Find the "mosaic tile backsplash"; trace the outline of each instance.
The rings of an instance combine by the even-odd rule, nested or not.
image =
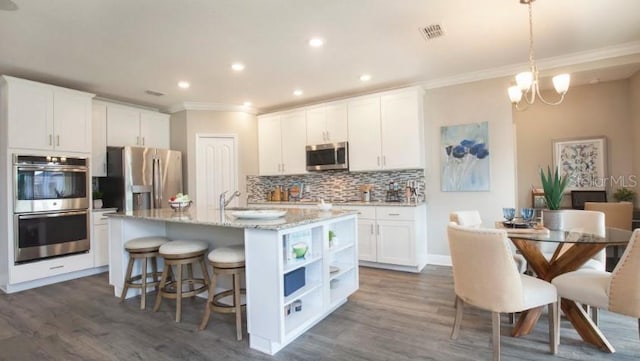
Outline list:
[[[418,198],[424,200],[425,178],[424,169],[411,169],[409,170],[363,172],[350,172],[342,170],[326,171],[301,175],[271,176],[247,176],[247,188],[248,202],[266,201],[269,193],[279,186],[287,190],[295,184],[304,183],[302,199],[308,200],[345,201],[362,199],[359,187],[366,184],[374,184],[371,193],[371,201],[385,200],[390,181],[398,184],[402,195],[408,181],[415,181]]]

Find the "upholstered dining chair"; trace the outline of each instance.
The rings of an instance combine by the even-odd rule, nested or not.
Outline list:
[[[451,335],[451,339],[457,339],[459,333],[464,303],[492,312],[492,328],[493,360],[500,360],[500,313],[508,313],[519,312],[546,305],[549,309],[549,333],[550,351],[556,355],[559,340],[557,291],[553,285],[545,281],[519,273],[513,261],[506,231],[497,229],[484,229],[464,227],[451,222],[448,226],[448,237],[452,262],[454,285],[456,297],[456,313]]]
[[[571,231],[577,231],[595,234],[601,236],[606,236],[605,213],[597,211],[567,209],[560,211],[559,226],[556,230]],[[603,249],[586,262],[581,268],[596,269],[596,270],[605,271],[606,254],[606,250]],[[540,242],[542,252],[546,259],[551,259],[557,246],[557,243],[547,242]]]
[[[592,269],[581,269],[563,274],[554,278],[552,282],[556,287],[560,297],[570,299],[583,304],[589,305],[632,317],[638,318],[639,338],[640,336],[640,229],[636,229],[632,234],[625,251],[615,269],[611,273]]]
[[[633,203],[629,202],[585,202],[585,210],[599,211],[605,213],[605,223],[606,227],[610,227],[628,230],[632,230],[633,207]],[[613,257],[616,261],[618,258],[619,250],[625,248],[620,246],[611,246],[609,250],[613,252]],[[606,269],[610,270],[615,267],[615,263],[607,265]]]
[[[482,222],[480,214],[478,210],[467,210],[465,211],[457,211],[451,212],[449,216],[449,220],[461,226],[473,228],[481,228]],[[510,245],[510,249],[512,250],[513,259],[520,273],[524,273],[527,269],[527,264],[525,258],[520,254],[515,253],[514,247]]]

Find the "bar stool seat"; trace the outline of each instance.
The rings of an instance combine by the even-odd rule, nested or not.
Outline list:
[[[169,242],[169,238],[158,236],[151,236],[131,239],[124,244],[125,249],[129,255],[129,259],[121,296],[121,303],[125,300],[129,288],[137,288],[141,289],[141,298],[140,309],[144,310],[146,307],[146,295],[148,286],[158,287],[159,283],[159,278],[160,274],[157,269],[157,260],[159,248],[165,243]],[[132,276],[135,259],[141,259],[142,263],[141,268],[141,274]],[[152,272],[148,273],[148,260],[151,261]],[[149,283],[149,276],[154,280]]]
[[[176,314],[175,321],[180,322],[181,318],[182,302],[182,298],[195,297],[196,295],[207,291],[209,283],[209,274],[203,257],[208,250],[208,244],[202,241],[176,240],[162,245],[159,249],[159,254],[164,260],[165,266],[161,278],[154,308],[154,312],[159,310],[163,298],[176,299]],[[193,272],[193,263],[199,263],[202,271],[202,278],[195,278]],[[183,274],[182,269],[185,264],[187,267],[187,278],[183,279]],[[184,285],[188,285],[188,291],[183,290]],[[175,279],[171,279],[171,274],[175,275]],[[171,270],[174,265],[177,271]]]
[[[241,294],[246,294],[246,290],[240,288],[240,278],[245,272],[245,259],[244,246],[233,246],[231,247],[223,247],[217,248],[210,252],[208,256],[208,260],[213,268],[213,274],[209,286],[208,301],[205,307],[205,313],[199,329],[203,330],[207,327],[209,320],[211,311],[223,313],[235,313],[236,317],[236,326],[237,340],[242,340],[242,311],[246,309],[246,304],[241,304]],[[232,275],[233,288],[215,294],[217,275]],[[233,304],[222,303],[221,299],[232,296]]]

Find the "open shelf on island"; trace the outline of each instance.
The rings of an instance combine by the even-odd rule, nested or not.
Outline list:
[[[341,241],[341,243],[330,248],[329,247],[330,252],[335,253],[341,252],[354,246],[354,244],[353,242],[343,243]]]
[[[330,266],[334,266],[339,268],[338,272],[330,273],[330,280],[333,279],[340,277],[346,273],[350,271],[355,267],[353,264],[339,263],[335,263]]]
[[[285,297],[284,302],[284,306],[290,304],[297,299],[299,299],[316,290],[320,288],[322,282],[318,281],[317,282],[311,283],[306,285],[288,296]]]
[[[313,255],[305,259],[295,259],[287,260],[285,263],[284,269],[284,273],[287,273],[298,268],[305,266],[320,260],[322,259],[322,256],[318,252]]]

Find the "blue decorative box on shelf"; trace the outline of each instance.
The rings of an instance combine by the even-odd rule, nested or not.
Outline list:
[[[296,291],[301,288],[305,286],[305,271],[306,273],[305,267],[300,267],[284,275],[284,297],[288,296]]]

